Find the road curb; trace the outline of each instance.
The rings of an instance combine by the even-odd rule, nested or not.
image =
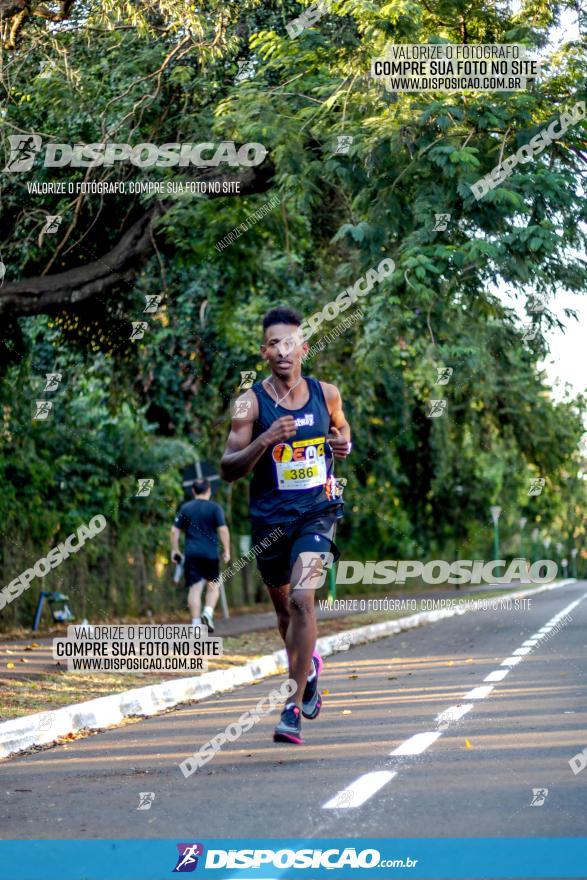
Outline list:
[[[213,695],[281,673],[286,669],[286,654],[284,649],[239,666],[207,673],[197,677],[183,678],[131,690],[50,711],[27,716],[0,723],[0,759],[8,758],[34,746],[49,745],[68,735],[84,730],[103,730],[121,723],[126,718],[136,716],[150,717],[185,702],[197,702]],[[363,644],[396,633],[476,610],[469,606],[418,612],[406,617],[356,628],[318,639],[317,649],[323,657],[347,650],[353,645]],[[559,588],[575,582],[574,578],[528,590],[519,590],[484,601],[502,601],[515,597],[520,598]]]

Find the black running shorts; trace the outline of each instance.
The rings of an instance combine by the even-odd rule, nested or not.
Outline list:
[[[335,523],[340,517],[340,507],[318,512],[307,512],[291,523],[281,525],[281,530],[284,534],[275,539],[267,537],[279,527],[275,524],[253,526],[252,537],[253,548],[257,547],[256,554],[256,564],[264,583],[269,587],[280,587],[289,583],[294,564],[301,552],[332,553],[331,563],[336,562],[341,555],[333,541]],[[269,546],[263,548],[259,546],[264,539],[270,542]]]
[[[219,558],[213,559],[191,556],[186,556],[184,566],[185,588],[188,589],[193,585],[202,580],[210,581],[218,579],[219,575]]]

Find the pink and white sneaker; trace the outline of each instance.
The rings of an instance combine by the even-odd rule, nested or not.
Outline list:
[[[315,674],[313,678],[307,681],[302,700],[302,715],[306,718],[313,720],[319,715],[322,703],[322,698],[318,688],[318,679],[323,667],[323,660],[317,651],[313,651],[312,659],[315,669]]]

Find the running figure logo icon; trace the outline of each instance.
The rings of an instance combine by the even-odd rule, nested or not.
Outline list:
[[[451,220],[451,213],[435,213],[435,223],[432,231],[446,231]]]
[[[348,154],[348,153],[353,142],[353,136],[347,135],[343,135],[341,136],[337,136],[337,145],[335,150],[336,154]]]
[[[252,407],[252,400],[239,400],[234,403],[233,418],[238,419],[243,419],[247,418]]]
[[[306,590],[314,590],[322,587],[326,579],[328,569],[330,568],[334,560],[333,554],[329,552],[323,552],[319,554],[307,551],[302,551],[299,555],[299,560],[302,566],[302,571],[295,589]],[[316,536],[317,540],[320,540],[320,536]]]
[[[530,483],[530,487],[528,492],[528,496],[537,496],[541,494],[546,482],[545,478],[540,477],[538,478],[531,478]]]
[[[59,387],[60,382],[62,381],[63,375],[62,373],[49,373],[45,374],[46,378],[46,383],[43,392],[52,391],[56,391]]]
[[[132,322],[132,329],[131,336],[128,338],[131,340],[137,339],[141,339],[145,336],[145,331],[149,329],[149,324],[146,322],[139,321],[141,322]]]
[[[241,381],[239,386],[239,390],[248,390],[253,384],[255,380],[256,376],[256,371],[247,371],[240,371]]]
[[[139,792],[139,804],[136,810],[150,810],[151,807],[155,799],[155,792]]]
[[[57,232],[62,221],[62,215],[48,215],[45,221],[45,225],[42,232],[47,233],[55,233]]]
[[[541,806],[543,805],[548,794],[549,790],[548,788],[532,788],[533,795],[532,800],[530,806]]]
[[[32,416],[32,420],[46,420],[50,418],[53,408],[53,402],[44,400],[35,400],[35,409]]]
[[[151,295],[145,295],[145,307],[142,312],[150,314],[156,313],[158,309],[163,298],[163,295],[157,294],[153,294]]]
[[[173,872],[181,873],[184,872],[192,872],[196,869],[198,862],[198,857],[203,855],[203,844],[199,843],[178,843],[177,846],[179,853],[178,860]]]
[[[31,170],[34,160],[42,145],[42,140],[40,136],[29,134],[11,135],[8,138],[10,149],[10,154],[7,159],[6,165],[4,169],[5,172],[19,172]]]
[[[447,400],[445,399],[434,399],[429,401],[429,410],[427,413],[427,417],[432,418],[436,418],[440,417],[445,414],[446,410]]]
[[[448,384],[453,373],[453,368],[449,367],[437,367],[437,376],[436,385],[446,385]]]

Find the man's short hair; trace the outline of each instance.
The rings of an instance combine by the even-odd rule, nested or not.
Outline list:
[[[206,493],[210,488],[210,482],[206,479],[196,479],[192,484],[192,489],[196,495],[202,495]]]
[[[303,320],[300,314],[295,310],[289,307],[276,307],[271,309],[264,315],[262,325],[264,333],[270,327],[276,324],[282,324],[300,326]]]

